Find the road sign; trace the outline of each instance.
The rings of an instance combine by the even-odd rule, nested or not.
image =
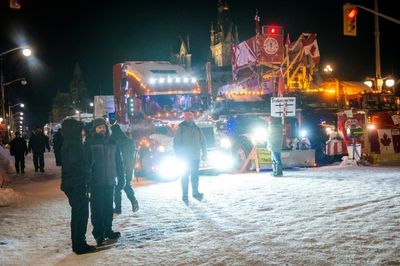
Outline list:
[[[294,97],[272,97],[271,100],[271,116],[274,117],[282,117],[283,115],[287,117],[293,117],[295,116],[296,104],[296,98]]]

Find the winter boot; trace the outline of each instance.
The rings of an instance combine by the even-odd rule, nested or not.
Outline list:
[[[132,208],[132,212],[137,212],[139,209],[139,205],[137,200],[135,199],[131,201]]]
[[[275,176],[279,177],[283,176],[283,171],[282,166],[280,163],[278,166],[277,164],[277,168],[276,175]]]
[[[273,162],[271,166],[272,166],[272,169],[271,176],[276,176],[277,171],[277,167],[275,163]]]
[[[94,246],[89,245],[85,243],[85,244],[80,248],[73,251],[78,255],[80,255],[90,253],[96,252],[96,247]]]
[[[189,204],[189,200],[187,194],[186,196],[182,196],[182,200],[187,206]]]
[[[102,236],[95,238],[97,245],[98,246],[100,246],[104,244],[105,240],[106,239]]]
[[[107,238],[112,239],[119,239],[117,238],[121,237],[121,233],[119,232],[112,231],[106,234],[106,236]]]
[[[202,193],[196,192],[198,193],[195,193],[191,196],[194,196],[192,197],[199,201],[202,201],[203,197],[204,199],[204,194]]]

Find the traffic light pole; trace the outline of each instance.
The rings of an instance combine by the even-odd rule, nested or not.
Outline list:
[[[379,26],[379,16],[384,18],[397,24],[400,24],[400,20],[391,17],[378,12],[378,0],[374,0],[374,10],[365,7],[360,5],[351,4],[347,4],[358,8],[359,8],[374,14],[374,18],[375,32],[374,31],[375,38],[375,60],[376,64],[375,87],[379,91],[381,91],[383,80],[382,81],[381,70],[380,49],[380,44],[379,39],[380,35]]]
[[[389,16],[383,14],[378,12],[378,11],[373,10],[360,5],[353,4],[349,3],[348,5],[350,5],[364,10],[374,14],[377,16],[383,17],[384,18],[397,24],[400,24],[400,20],[398,20]],[[376,3],[377,6],[377,0],[374,0]]]

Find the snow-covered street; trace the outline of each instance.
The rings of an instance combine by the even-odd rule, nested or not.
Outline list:
[[[90,254],[78,256],[71,252],[69,220],[70,210],[66,197],[59,189],[60,171],[50,162],[46,175],[36,175],[28,168],[27,178],[9,185],[22,196],[15,205],[0,208],[0,265],[283,265],[400,265],[400,167],[361,167],[353,166],[345,167],[333,166],[317,168],[285,171],[283,178],[273,178],[267,173],[258,173],[235,175],[203,176],[200,181],[200,188],[206,198],[201,202],[191,199],[189,206],[181,202],[180,182],[162,183],[133,183],[140,206],[139,213],[131,213],[125,194],[123,200],[123,214],[114,218],[114,229],[122,233],[122,237],[112,247]],[[89,221],[87,237],[90,244],[94,244]],[[47,161],[51,160],[53,154],[46,154]],[[29,158],[27,164],[32,164]]]

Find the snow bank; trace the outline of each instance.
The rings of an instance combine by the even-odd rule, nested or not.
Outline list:
[[[0,191],[0,207],[8,206],[18,201],[21,197],[19,194],[12,189],[10,188],[4,188],[6,189],[1,188]]]

